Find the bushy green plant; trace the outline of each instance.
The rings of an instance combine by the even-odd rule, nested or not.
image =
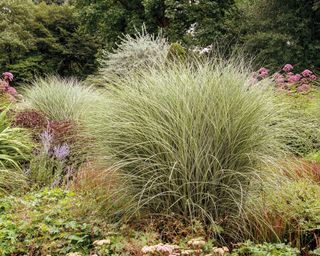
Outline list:
[[[31,155],[32,146],[33,144],[29,135],[24,129],[11,127],[10,122],[7,116],[7,110],[0,113],[0,193],[5,192],[12,189],[22,187],[25,185],[25,177],[22,170],[21,165],[25,162],[30,159]]]
[[[136,203],[135,210],[144,209],[152,213],[165,213],[172,212],[190,219],[197,217],[213,224],[238,214],[246,197],[247,190],[253,176],[258,175],[261,165],[274,163],[274,158],[281,156],[283,141],[283,137],[287,130],[282,114],[283,107],[276,103],[271,92],[261,84],[250,88],[250,74],[241,66],[229,62],[208,64],[200,63],[191,66],[184,64],[174,64],[159,68],[140,72],[116,84],[119,89],[115,88],[109,91],[106,106],[97,106],[97,110],[88,124],[89,130],[99,144],[97,151],[108,158],[108,163],[113,162],[115,168],[119,168],[126,178],[128,186],[133,190],[132,197]]]
[[[142,32],[138,32],[133,36],[127,34],[122,37],[121,41],[113,52],[104,51],[102,56],[99,61],[100,67],[97,74],[93,76],[90,80],[94,83],[101,86],[106,86],[108,82],[113,81],[115,77],[121,76],[119,77],[125,76],[140,69],[150,66],[155,66],[164,63],[169,52],[170,46],[166,39],[160,34],[156,36],[147,33],[145,27],[142,27]]]
[[[24,92],[25,100],[24,104],[30,108],[44,113],[50,120],[64,120],[79,121],[86,113],[89,108],[94,108],[94,105],[99,98],[99,94],[89,87],[87,87],[75,79],[64,79],[57,77],[48,77],[35,80],[32,85],[26,88]]]
[[[288,241],[294,246],[302,250],[307,250],[314,249],[318,238],[320,218],[320,187],[318,183],[301,170],[295,173],[293,165],[291,170],[289,169],[287,174],[279,172],[274,177],[270,177],[264,183],[257,184],[255,192],[251,195],[244,209],[248,221],[246,226],[244,223],[240,229],[246,233],[246,236],[257,241],[267,241],[271,242]],[[270,172],[270,176],[274,175]]]
[[[272,256],[296,256],[300,255],[298,250],[287,245],[283,244],[273,244],[267,243],[259,244],[255,244],[249,241],[245,243],[240,245],[240,247],[234,250],[231,254],[233,256]]]
[[[320,108],[319,101],[319,92],[315,91],[307,95],[295,95],[279,94],[277,97],[279,101],[284,102],[288,105],[288,109],[286,116],[290,119],[295,132],[287,135],[287,143],[291,150],[295,154],[304,156],[315,151],[320,150],[320,117],[319,112]]]

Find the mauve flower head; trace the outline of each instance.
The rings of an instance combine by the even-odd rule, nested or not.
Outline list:
[[[7,72],[3,73],[3,75],[4,79],[11,82],[11,80],[12,82],[14,77],[13,74],[9,72]]]
[[[312,81],[317,80],[317,76],[313,74],[313,75],[310,76],[310,78]]]
[[[291,83],[296,83],[297,82],[302,78],[300,74],[295,74],[297,75],[293,75],[289,77],[288,78],[288,82]]]
[[[301,73],[303,75],[301,76],[307,77],[312,75],[313,73],[313,72],[307,69],[305,70]]]
[[[293,70],[293,66],[290,64],[286,64],[283,68],[282,70],[286,72],[288,72],[292,70]]]
[[[297,92],[301,93],[306,92],[308,92],[311,88],[309,84],[304,84],[300,85],[297,89]]]
[[[259,73],[264,72],[268,72],[268,69],[264,68],[266,67],[261,67],[258,71]]]
[[[12,95],[16,95],[17,93],[16,89],[14,87],[8,86],[6,89],[7,92]]]
[[[260,77],[264,78],[268,76],[268,71],[264,71],[260,72]]]
[[[69,146],[66,144],[62,144],[64,145],[56,146],[54,147],[53,151],[53,155],[59,160],[63,160],[69,155],[70,151]]]

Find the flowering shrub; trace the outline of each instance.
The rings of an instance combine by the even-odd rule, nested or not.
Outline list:
[[[307,93],[311,90],[311,86],[315,83],[318,78],[316,74],[314,74],[311,70],[307,69],[300,73],[296,73],[292,72],[294,68],[292,64],[286,64],[281,71],[274,73],[271,77],[275,82],[276,88],[282,91],[286,91],[300,93]],[[269,70],[263,67],[253,74],[253,84],[265,78],[269,77]]]
[[[14,77],[12,73],[8,72],[6,72],[2,74],[2,79],[0,79],[0,94],[2,94],[5,96],[7,96],[10,101],[16,101],[17,93],[16,89],[14,87],[10,86],[10,84],[13,80]]]

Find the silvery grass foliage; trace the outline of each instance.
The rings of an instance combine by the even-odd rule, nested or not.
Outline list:
[[[135,35],[123,35],[120,42],[114,50],[110,52],[105,50],[99,60],[100,67],[96,75],[95,75],[88,79],[95,84],[102,86],[104,86],[111,82],[116,78],[120,76],[125,76],[147,66],[153,67],[165,62],[170,48],[168,41],[160,34],[156,35],[148,34],[144,25],[141,32],[137,31]]]
[[[283,106],[275,102],[272,91],[268,89],[268,80],[250,87],[250,74],[241,63],[230,62],[221,63],[173,64],[149,70],[143,70],[119,81],[116,87],[108,91],[105,106],[97,106],[95,115],[88,115],[89,120],[88,125],[90,133],[96,137],[98,152],[107,158],[107,162],[113,164],[113,168],[121,173],[126,181],[123,185],[130,188],[135,211],[142,210],[158,214],[174,213],[190,219],[197,218],[212,224],[226,221],[239,214],[245,201],[252,177],[258,176],[262,166],[274,164],[275,160],[283,154],[284,148],[283,138],[287,131],[287,125],[283,118]]]
[[[24,96],[24,100],[23,105],[31,109],[37,110],[43,113],[51,120],[58,120],[56,121],[64,120],[81,121],[87,110],[93,107],[96,102],[99,101],[100,96],[98,92],[75,79],[70,78],[66,79],[53,76],[44,78],[40,78],[34,81],[31,85],[26,87],[23,94]]]

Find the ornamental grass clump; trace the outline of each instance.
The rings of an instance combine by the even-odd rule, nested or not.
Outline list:
[[[52,76],[53,77],[42,78],[35,80],[32,85],[24,89],[24,98],[25,100],[24,105],[31,109],[44,113],[50,120],[62,121],[66,120],[75,121],[81,121],[81,119],[89,108],[94,107],[95,102],[99,99],[99,94],[91,88],[74,79],[65,79]]]
[[[132,189],[131,197],[135,204],[134,212],[141,209],[152,214],[174,213],[189,219],[197,218],[209,223],[224,223],[241,211],[253,176],[258,176],[262,166],[273,164],[275,159],[282,155],[284,147],[283,139],[287,129],[286,121],[282,119],[284,107],[275,102],[272,91],[268,89],[267,80],[250,87],[250,72],[235,63],[228,62],[224,63],[198,63],[191,66],[187,64],[174,64],[152,70],[143,70],[127,79],[120,80],[117,89],[109,89],[106,105],[97,107],[95,115],[91,115],[91,119],[88,126],[99,145],[99,151],[126,179],[126,185]]]
[[[123,77],[129,75],[134,72],[147,66],[154,67],[164,63],[166,60],[170,51],[170,45],[167,40],[160,34],[157,35],[149,34],[143,25],[141,33],[137,31],[135,35],[132,36],[127,34],[120,38],[121,40],[119,44],[117,44],[117,48],[112,51],[104,51],[99,60],[99,68],[97,74],[87,79],[92,83],[99,86],[105,86],[112,81],[119,77]]]

